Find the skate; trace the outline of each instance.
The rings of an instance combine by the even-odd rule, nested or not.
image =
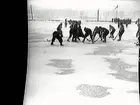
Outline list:
[[[119,41],[121,41],[121,39],[116,40]]]
[[[62,44],[60,44],[60,46],[65,46]]]

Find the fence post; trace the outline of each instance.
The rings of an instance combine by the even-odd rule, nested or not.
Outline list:
[[[97,11],[97,22],[99,22],[99,8]]]
[[[32,5],[30,5],[31,12],[32,20],[33,22],[33,16]]]

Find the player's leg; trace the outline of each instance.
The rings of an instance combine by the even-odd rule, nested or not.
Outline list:
[[[63,40],[62,37],[58,36],[60,37],[57,37],[58,40],[60,44],[60,46],[63,46],[62,42],[63,44]]]
[[[115,30],[113,30],[111,34],[112,34],[112,38],[114,38],[114,36]]]
[[[94,43],[93,38],[92,32],[90,35],[90,40],[91,38],[92,43]]]
[[[54,42],[58,33],[56,31],[54,32],[53,33],[51,43],[52,46]]]
[[[85,33],[84,38],[82,42],[84,43],[86,38],[88,35],[89,34]]]
[[[116,41],[121,41],[122,36],[124,32],[124,30],[120,31],[119,32],[119,39]]]
[[[69,36],[67,40],[68,41],[69,41],[73,34],[71,33],[73,33],[71,28],[69,32]]]

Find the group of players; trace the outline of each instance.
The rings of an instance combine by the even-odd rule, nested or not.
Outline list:
[[[112,22],[116,23],[121,22],[125,25],[126,25],[127,28],[130,23],[131,25],[132,20],[130,19],[122,19],[116,18],[112,18]],[[118,23],[118,25],[119,25],[119,24]]]
[[[69,36],[67,40],[69,42],[72,37],[72,42],[76,42],[80,41],[80,37],[83,38],[82,42],[84,43],[86,38],[87,38],[89,35],[91,40],[87,39],[88,41],[92,41],[92,43],[96,42],[100,37],[101,41],[105,43],[106,41],[107,36],[110,34],[109,38],[112,38],[114,41],[118,35],[119,37],[120,38],[116,41],[121,41],[122,36],[125,31],[124,26],[122,22],[119,23],[119,31],[117,35],[116,36],[115,38],[114,35],[114,34],[116,30],[112,25],[109,25],[109,29],[106,28],[101,26],[96,26],[92,32],[92,29],[85,27],[84,26],[85,35],[83,32],[81,26],[81,22],[79,21],[72,21],[70,25]],[[51,42],[51,44],[52,46],[55,40],[55,39],[59,39],[58,40],[61,46],[63,46],[63,38],[62,40],[63,36],[62,27],[62,23],[60,23],[57,28],[57,29],[58,30],[53,32],[53,36]],[[139,41],[140,31],[140,24],[138,24],[138,30],[136,36],[138,39]],[[99,37],[95,42],[95,37],[98,33]],[[139,45],[138,41],[137,44]],[[66,28],[66,23],[65,26]]]

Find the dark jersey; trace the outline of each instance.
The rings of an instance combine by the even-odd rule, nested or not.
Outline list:
[[[108,32],[109,34],[109,30],[103,27],[102,26],[102,30],[100,30],[104,33],[105,31],[105,33]]]
[[[109,30],[112,31],[114,31],[116,29],[112,26],[110,26]]]
[[[122,25],[124,24],[120,25],[120,31],[124,31],[124,25]]]
[[[101,33],[100,32],[100,28],[96,27],[95,28],[93,32],[93,34]]]
[[[86,34],[92,34],[92,30],[89,28],[87,28],[84,30]]]
[[[57,26],[57,31],[62,31],[62,24],[59,24],[58,28]]]

